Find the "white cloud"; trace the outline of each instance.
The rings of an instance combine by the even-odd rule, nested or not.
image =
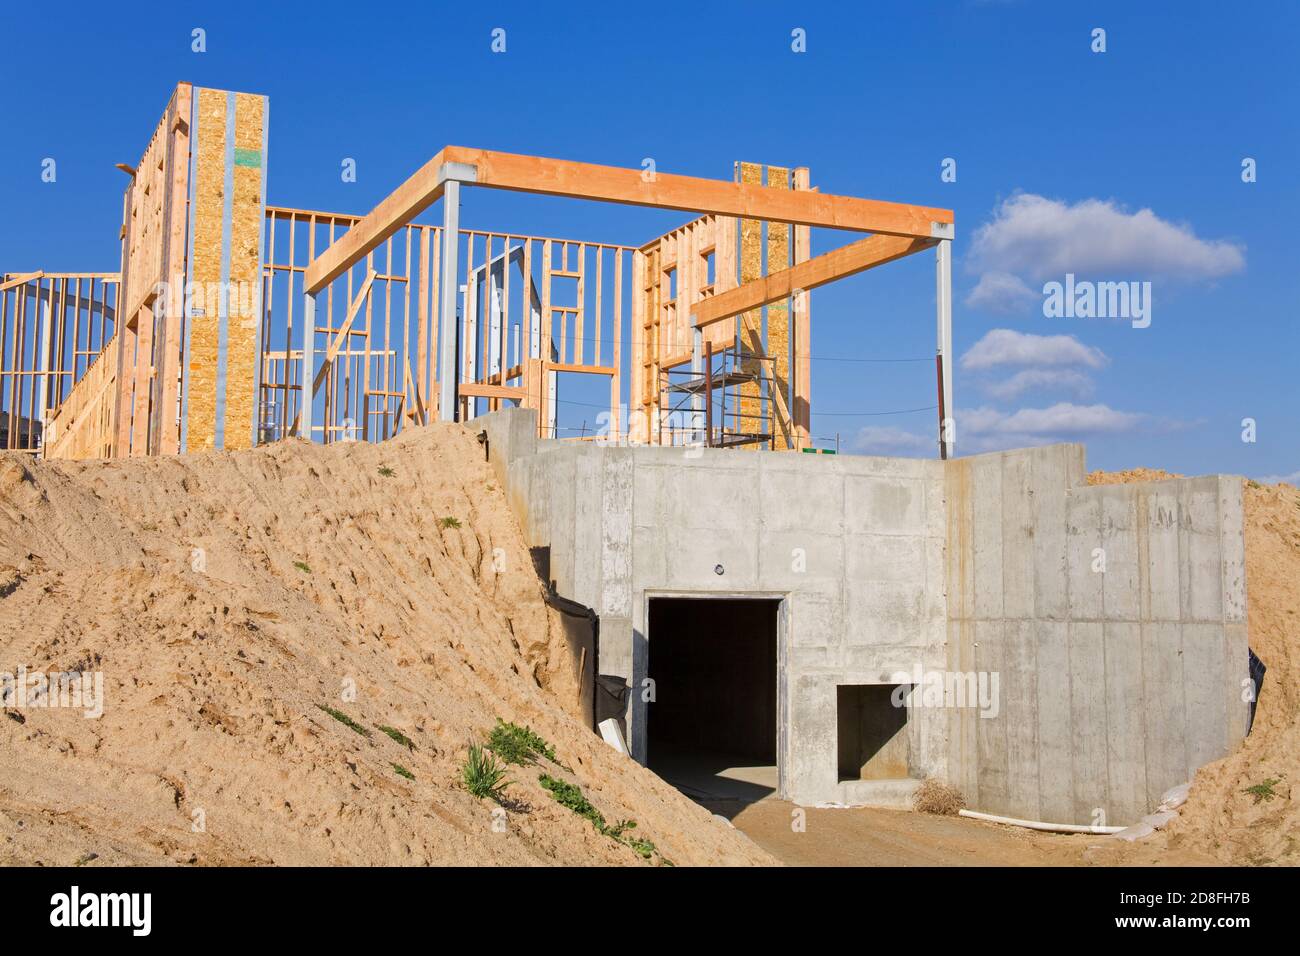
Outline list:
[[[1090,396],[1094,389],[1094,383],[1088,375],[1071,369],[1056,369],[1037,368],[1023,370],[1008,378],[981,383],[983,390],[996,399],[1009,401],[1032,389],[1043,389],[1067,393],[1079,398]]]
[[[1147,420],[1146,415],[1116,410],[1104,404],[1082,405],[1064,402],[1041,408],[1022,408],[1010,413],[985,406],[960,411],[955,415],[957,446],[964,454],[1079,440],[1091,436],[1132,431]]]
[[[935,435],[919,435],[895,426],[863,426],[848,443],[851,451],[858,454],[895,455],[910,457],[938,451],[937,424]]]
[[[1000,203],[991,220],[974,231],[966,267],[982,276],[965,301],[973,307],[998,311],[1022,310],[1029,302],[1024,293],[1049,278],[1059,280],[1066,274],[1102,276],[1114,280],[1153,280],[1210,281],[1241,271],[1245,266],[1245,246],[1227,240],[1199,238],[1189,225],[1163,219],[1147,207],[1131,213],[1114,201],[1091,198],[1072,204],[1030,193],[1019,193]]]
[[[966,295],[965,304],[972,308],[998,312],[1020,312],[1040,299],[1041,295],[1030,288],[1017,276],[1004,272],[991,271],[983,274],[975,287]]]
[[[1040,408],[1023,408],[1009,412],[985,406],[959,410],[956,416],[956,445],[960,455],[1080,440],[1093,436],[1129,432],[1150,422],[1149,416],[1113,409],[1104,404],[1081,405],[1063,402]],[[894,426],[868,426],[859,430],[848,446],[853,453],[909,456],[928,455],[936,450],[937,434],[920,434]]]
[[[1148,208],[1130,214],[1112,200],[1086,199],[1073,205],[1024,192],[1002,202],[992,221],[977,229],[972,240],[972,259],[980,268],[1020,274],[1039,280],[1069,272],[1080,274],[1122,271],[1190,279],[1215,279],[1241,270],[1245,264],[1243,247],[1227,241],[1199,239],[1187,225],[1163,220]]]
[[[987,333],[960,358],[961,368],[969,370],[980,370],[1003,366],[1040,366],[1060,367],[1079,366],[1092,369],[1101,369],[1109,361],[1100,349],[1085,345],[1072,335],[1039,335],[1017,332],[1010,329],[993,329]]]
[[[1300,485],[1300,469],[1291,473],[1283,475],[1270,475],[1261,477],[1257,480],[1263,484],[1270,484],[1285,483],[1295,485]]]
[[[1023,408],[1009,414],[995,412],[997,417],[987,426],[990,431],[1031,436],[1077,436],[1101,433],[1110,433],[1130,430],[1143,419],[1140,414],[1117,411],[1104,404],[1080,405],[1063,402],[1044,408]]]

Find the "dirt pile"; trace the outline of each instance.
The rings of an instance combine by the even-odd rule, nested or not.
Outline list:
[[[1170,849],[1191,849],[1231,864],[1300,864],[1300,723],[1300,490],[1288,484],[1266,485],[1247,480],[1244,495],[1249,645],[1268,668],[1260,695],[1252,732],[1235,754],[1202,768],[1196,775],[1188,802],[1163,838]],[[1164,472],[1142,469],[1132,471],[1089,474],[1089,483],[1110,483],[1178,477]]]
[[[538,784],[541,773],[577,786],[613,830],[655,844],[649,862],[737,864],[773,862],[769,856],[645,770],[605,746],[575,715],[573,665],[555,613],[546,606],[525,543],[473,435],[459,426],[431,426],[384,443],[313,446],[295,440],[248,452],[68,464],[0,454],[0,672],[103,673],[103,716],[88,720],[80,708],[11,706],[0,719],[0,863],[357,864],[646,864],[630,840],[605,835]],[[510,767],[509,809],[469,794],[460,781],[468,746],[484,738],[498,717],[532,728],[556,749],[556,760]]]

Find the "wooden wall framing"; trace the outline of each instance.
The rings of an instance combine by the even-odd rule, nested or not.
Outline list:
[[[49,437],[52,417],[112,339],[116,327],[119,280],[118,273],[34,273],[4,276],[0,285],[0,449],[37,453]]]
[[[952,211],[819,193],[811,188],[807,169],[737,164],[734,183],[448,146],[365,217],[265,206],[268,105],[266,97],[178,85],[148,145],[123,197],[122,258],[119,273],[6,276],[0,307],[0,413],[6,445],[36,451],[50,422],[46,454],[143,455],[242,447],[295,434],[299,419],[310,423],[312,440],[382,439],[433,417],[462,417],[515,404],[539,410],[539,435],[559,438],[557,378],[573,374],[608,378],[608,405],[591,437],[650,442],[663,441],[664,375],[699,361],[698,348],[742,348],[771,372],[742,399],[775,423],[771,448],[806,448],[810,429],[809,288],[951,239]],[[410,221],[451,188],[447,183],[493,188],[692,211],[697,218],[640,247],[460,227],[453,215],[443,228]],[[870,238],[812,260],[812,225],[871,233]],[[70,314],[61,300],[82,301],[83,278],[102,295],[99,336],[82,339],[80,306]],[[457,337],[456,391],[438,380],[441,341],[449,326]],[[439,311],[455,304],[462,314],[451,327]],[[27,307],[45,297],[44,325]],[[630,406],[621,402],[626,377]]]

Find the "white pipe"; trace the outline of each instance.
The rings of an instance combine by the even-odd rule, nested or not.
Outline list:
[[[1017,826],[1042,831],[1066,833],[1108,834],[1116,833],[1126,828],[1117,826],[1096,826],[1052,823],[1012,818],[963,809],[958,812],[960,816],[996,823]]]

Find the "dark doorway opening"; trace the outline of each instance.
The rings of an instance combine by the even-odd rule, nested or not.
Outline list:
[[[654,682],[654,700],[648,704],[647,739],[649,768],[696,799],[751,803],[776,792],[777,736],[777,640],[779,599],[655,598],[649,601],[649,676]]]

